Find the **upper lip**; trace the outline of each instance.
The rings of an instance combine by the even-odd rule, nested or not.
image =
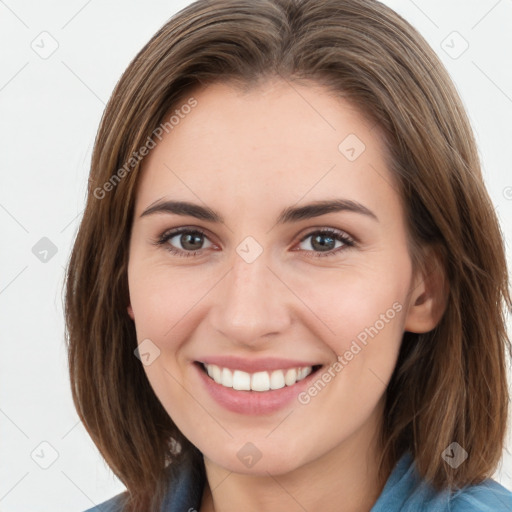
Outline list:
[[[270,357],[254,359],[250,359],[233,356],[213,356],[203,358],[197,361],[204,364],[211,364],[216,365],[222,368],[226,368],[234,370],[241,370],[249,373],[253,373],[261,371],[270,371],[284,369],[315,366],[320,364],[315,362],[280,358],[270,358]]]

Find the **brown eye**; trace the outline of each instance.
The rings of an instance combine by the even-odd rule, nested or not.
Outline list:
[[[193,256],[197,252],[212,246],[212,244],[202,231],[189,229],[183,229],[179,230],[174,230],[163,234],[159,239],[157,243],[166,247],[171,253],[182,256]]]
[[[350,247],[354,246],[353,240],[343,233],[336,230],[329,229],[312,232],[305,236],[301,241],[302,246],[300,250],[317,253],[315,256],[326,256],[335,254],[345,247]]]
[[[204,237],[202,234],[194,233],[183,233],[171,238],[169,242],[174,238],[178,238],[179,242],[180,247],[186,250],[196,250],[201,249],[204,241]]]

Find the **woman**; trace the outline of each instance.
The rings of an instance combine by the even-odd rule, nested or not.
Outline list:
[[[507,425],[506,349],[510,349],[503,316],[510,303],[503,243],[494,210],[483,183],[474,138],[460,100],[444,68],[422,37],[393,11],[378,2],[366,0],[271,0],[259,1],[197,1],[173,17],[140,52],[122,76],[105,111],[94,148],[87,204],[68,269],[66,308],[72,392],[79,415],[104,458],[129,491],[92,510],[156,511],[313,510],[352,512],[410,510],[483,511],[512,510],[512,493],[490,479],[501,457]]]

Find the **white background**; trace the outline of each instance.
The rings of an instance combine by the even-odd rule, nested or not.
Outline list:
[[[101,114],[117,80],[136,53],[166,20],[190,1],[55,0],[0,0],[0,138],[2,147],[0,169],[0,312],[1,330],[0,391],[0,512],[82,511],[124,490],[102,460],[79,421],[72,405],[67,372],[62,305],[63,275],[84,204],[91,150]],[[486,182],[509,246],[512,235],[512,66],[512,0],[431,1],[389,0],[385,1],[419,29],[439,55],[452,76],[468,110],[482,157]],[[58,250],[45,264],[31,250],[42,237],[48,237]],[[512,490],[512,456],[505,451],[503,464],[494,478]],[[56,51],[44,60],[30,46],[44,43],[46,50],[58,43]],[[46,470],[36,464],[48,464],[56,459]],[[466,40],[469,47],[458,57]]]

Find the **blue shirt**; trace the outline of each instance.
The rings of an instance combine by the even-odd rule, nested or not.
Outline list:
[[[389,477],[380,496],[370,512],[512,512],[512,493],[494,480],[489,479],[477,485],[466,487],[457,491],[451,492],[447,490],[441,493],[436,493],[426,482],[422,481],[417,472],[411,455],[406,452],[398,462]],[[199,511],[205,480],[194,478],[191,467],[184,467],[173,487],[174,492],[168,492],[162,505],[161,512],[178,512]],[[122,512],[120,501],[125,492],[85,512]]]

